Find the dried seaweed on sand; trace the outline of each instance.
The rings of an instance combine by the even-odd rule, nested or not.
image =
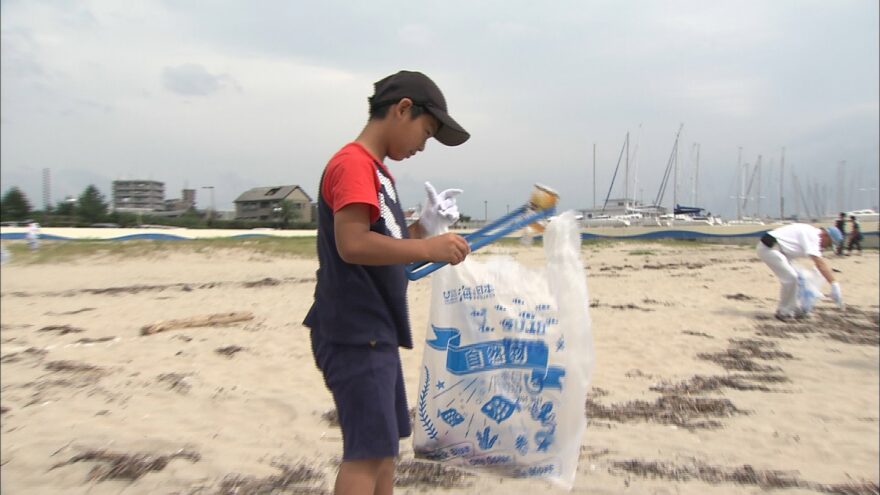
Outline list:
[[[165,373],[158,376],[158,380],[161,382],[166,382],[172,390],[175,390],[182,394],[186,394],[191,388],[188,378],[193,375],[191,373]]]
[[[45,349],[41,349],[33,347],[29,347],[23,351],[18,352],[14,352],[0,356],[0,363],[12,363],[20,361],[23,357],[32,357],[38,360],[40,360],[45,357],[48,353]]]
[[[321,419],[327,422],[331,426],[337,427],[340,426],[337,410],[335,408],[325,412],[321,415]]]
[[[224,355],[230,358],[234,356],[238,352],[245,350],[245,348],[235,345],[227,346],[215,349],[215,352],[219,354]]]
[[[280,469],[281,473],[261,478],[236,474],[227,475],[221,482],[217,495],[257,495],[281,493],[303,495],[322,495],[329,492],[319,487],[315,486],[315,482],[323,481],[324,475],[304,463],[304,461],[294,466],[274,462],[272,466]]]
[[[754,361],[755,358],[764,360],[781,359],[793,359],[792,354],[777,350],[774,342],[765,340],[753,339],[730,339],[729,341],[732,345],[722,352],[714,353],[701,353],[696,357],[714,362],[729,370],[753,372],[769,372],[778,370],[780,368],[761,364]]]
[[[824,484],[801,479],[796,471],[760,470],[748,464],[732,468],[713,466],[693,459],[691,463],[682,465],[665,462],[636,460],[612,461],[609,471],[614,475],[621,471],[645,477],[682,481],[699,480],[710,484],[733,483],[744,485],[754,485],[764,489],[802,488],[819,492],[842,495],[875,495],[879,494],[877,482],[863,482],[836,484]]]
[[[265,287],[276,286],[282,283],[280,282],[282,281],[269,277],[263,279],[251,282],[244,282],[242,285],[247,288]]]
[[[86,363],[69,360],[60,360],[58,361],[51,361],[45,365],[45,369],[56,372],[83,373],[88,373],[103,374],[105,369]]]
[[[188,459],[193,462],[198,462],[201,457],[199,453],[191,451],[181,450],[169,455],[159,455],[148,453],[142,453],[128,454],[101,449],[97,450],[90,450],[75,456],[64,462],[56,464],[49,470],[82,461],[92,461],[102,463],[91,470],[87,479],[101,481],[112,479],[119,479],[136,480],[152,471],[159,471],[165,468],[170,461],[176,458]]]
[[[454,488],[460,488],[469,486],[474,475],[458,469],[444,466],[438,463],[415,460],[407,460],[398,462],[396,469],[394,485],[398,487],[420,487],[424,488],[439,487],[447,489]]]
[[[808,318],[790,323],[767,322],[757,326],[759,336],[785,339],[814,334],[848,344],[876,346],[880,345],[880,313],[866,311],[854,306],[850,306],[843,310],[835,308],[816,307]]]
[[[721,427],[721,423],[711,418],[730,417],[737,414],[746,414],[746,412],[735,407],[733,403],[727,399],[696,397],[681,395],[663,395],[653,403],[646,401],[638,400],[607,406],[598,403],[588,398],[586,402],[586,414],[589,419],[605,419],[619,422],[646,421],[674,425],[689,429]]]
[[[770,392],[775,391],[762,383],[782,383],[790,381],[785,376],[773,374],[732,374],[734,375],[710,376],[695,375],[686,381],[675,383],[663,381],[653,386],[649,390],[666,394],[694,394],[717,391],[726,388],[744,391],[753,391]],[[756,381],[761,383],[752,383]]]
[[[83,329],[75,327],[68,325],[53,325],[51,326],[47,326],[39,329],[38,332],[56,332],[60,335],[64,335],[70,333],[80,333],[84,331]]]

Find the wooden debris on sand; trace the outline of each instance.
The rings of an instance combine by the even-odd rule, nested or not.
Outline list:
[[[254,319],[254,315],[250,312],[233,312],[229,313],[223,313],[173,320],[161,321],[141,328],[141,335],[150,335],[170,330],[184,328],[214,326],[225,325],[238,322],[247,321]]]

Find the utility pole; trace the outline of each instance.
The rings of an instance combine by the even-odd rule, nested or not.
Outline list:
[[[844,204],[845,200],[844,188],[845,180],[845,170],[846,160],[839,162],[838,171],[838,179],[837,202],[837,211],[842,213],[846,209]]]
[[[47,214],[51,207],[50,180],[50,168],[43,168],[43,211]]]
[[[206,189],[210,190],[210,208],[208,212],[208,220],[209,224],[213,219],[215,206],[214,201],[214,186],[202,186],[202,189]]]

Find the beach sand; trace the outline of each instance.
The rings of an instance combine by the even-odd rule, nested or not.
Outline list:
[[[340,430],[332,425],[333,401],[313,363],[307,331],[300,323],[312,300],[317,259],[263,254],[241,247],[194,250],[169,247],[132,257],[90,255],[74,261],[28,264],[24,254],[2,268],[2,323],[0,488],[4,494],[117,494],[318,493],[331,489],[342,448]],[[778,493],[821,493],[848,486],[864,494],[880,480],[878,348],[878,253],[830,258],[849,306],[844,313],[825,300],[807,322],[787,324],[772,319],[778,290],[776,279],[755,255],[754,247],[674,243],[603,242],[582,247],[591,302],[596,363],[586,408],[589,418],[573,493],[746,494],[779,487]],[[557,490],[545,482],[465,473],[413,461],[411,439],[402,440],[398,493],[458,493],[507,494]],[[415,404],[431,287],[425,279],[410,285],[410,312],[416,348],[401,352],[410,405]],[[160,321],[231,312],[252,312],[254,319],[224,326],[188,328],[141,336],[141,327]],[[541,248],[500,245],[475,253],[474,260],[503,253],[535,267],[544,261]]]

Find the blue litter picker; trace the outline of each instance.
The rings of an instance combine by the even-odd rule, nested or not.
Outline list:
[[[515,231],[528,226],[538,232],[543,232],[544,228],[543,221],[555,214],[559,195],[552,188],[539,184],[535,184],[534,189],[528,202],[506,215],[488,224],[476,231],[463,236],[467,241],[472,252],[477,250]],[[406,266],[407,277],[413,281],[420,279],[446,265],[446,262],[428,262],[412,262]]]

